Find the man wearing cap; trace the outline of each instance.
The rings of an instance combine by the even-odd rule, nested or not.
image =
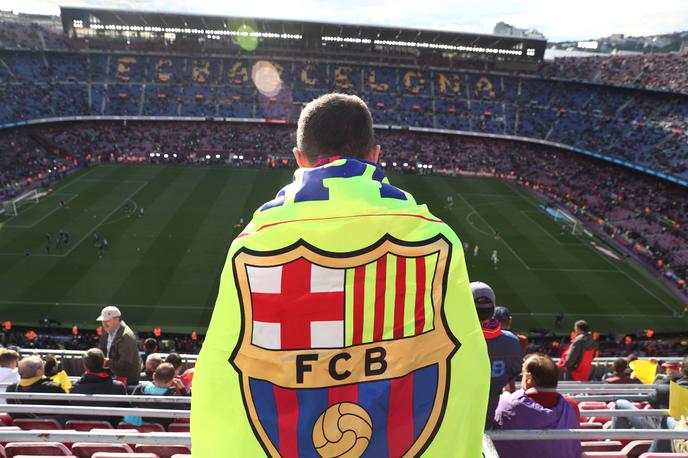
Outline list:
[[[134,333],[128,325],[122,320],[120,310],[114,306],[106,306],[96,320],[101,321],[104,332],[101,336],[99,344],[100,348],[107,357],[107,364],[117,379],[126,379],[126,384],[130,385],[134,385],[138,383],[142,367],[142,363],[137,344],[137,339]]]
[[[470,284],[477,312],[486,341],[491,365],[491,378],[487,412],[486,417],[486,429],[492,429],[495,413],[503,388],[519,375],[523,361],[523,356],[518,338],[510,332],[502,330],[500,322],[494,318],[496,297],[494,292],[490,286],[482,282],[474,282]]]
[[[499,306],[495,308],[494,319],[500,322],[502,331],[510,333],[517,337],[521,346],[522,353],[525,354],[528,348],[528,339],[526,336],[517,334],[511,330],[512,320],[512,315],[508,307],[503,306]]]

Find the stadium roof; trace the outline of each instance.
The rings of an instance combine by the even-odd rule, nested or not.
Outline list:
[[[60,7],[64,33],[72,34],[77,29],[86,29],[114,33],[174,34],[184,36],[204,36],[211,38],[248,36],[262,40],[285,40],[293,46],[312,49],[335,44],[349,48],[357,47],[373,49],[377,47],[416,49],[422,52],[451,52],[490,56],[511,60],[540,61],[544,56],[546,40],[542,39],[496,35],[376,26],[272,19],[200,15],[69,7]]]

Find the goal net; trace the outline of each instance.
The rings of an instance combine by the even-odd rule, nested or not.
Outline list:
[[[555,207],[547,207],[547,213],[551,216],[560,224],[567,228],[571,233],[575,235],[579,235],[584,233],[585,228],[581,221],[576,218],[570,214],[559,208]]]
[[[38,203],[39,199],[38,191],[34,190],[25,193],[11,200],[3,202],[2,207],[6,216],[15,216],[19,214],[20,208],[30,203]]]

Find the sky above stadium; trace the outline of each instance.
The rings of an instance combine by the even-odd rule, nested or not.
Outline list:
[[[537,29],[551,41],[580,40],[605,37],[613,33],[638,36],[669,33],[688,29],[688,0],[663,0],[658,3],[645,0],[579,0],[575,2],[559,0],[494,0],[490,2],[445,0],[380,0],[376,1],[352,0],[305,0],[301,1],[273,0],[219,2],[215,0],[148,0],[144,1],[122,0],[66,0],[62,2],[51,0],[1,0],[0,9],[31,13],[59,14],[59,5],[162,12],[255,17],[408,27],[482,33],[492,33],[495,23],[503,21],[520,28]]]

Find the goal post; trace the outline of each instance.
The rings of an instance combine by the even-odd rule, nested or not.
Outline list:
[[[572,215],[565,211],[557,207],[547,207],[546,211],[549,215],[553,217],[555,221],[566,226],[573,235],[580,235],[585,232],[585,228],[582,222]]]
[[[20,207],[21,207],[29,203],[38,203],[39,199],[38,192],[35,190],[31,190],[13,199],[3,202],[2,205],[5,215],[10,216],[18,216]]]

